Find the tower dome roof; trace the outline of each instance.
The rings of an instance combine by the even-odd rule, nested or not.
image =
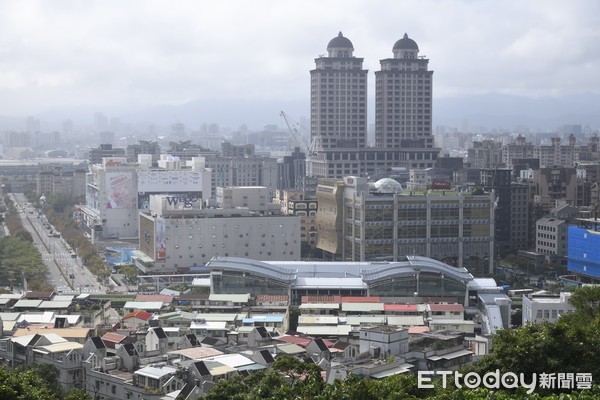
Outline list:
[[[393,179],[389,178],[384,178],[374,182],[374,189],[380,193],[389,193],[400,192],[403,190],[402,185]]]
[[[353,45],[351,41],[347,38],[343,36],[342,32],[340,31],[337,37],[334,38],[330,40],[327,46],[328,50],[330,48],[348,48],[353,49]]]
[[[394,45],[392,50],[401,50],[399,49],[406,50],[406,49],[413,50],[419,50],[417,43],[413,40],[409,38],[407,34],[405,33],[402,39],[398,40]]]

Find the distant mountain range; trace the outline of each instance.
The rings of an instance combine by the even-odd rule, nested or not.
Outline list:
[[[552,131],[565,124],[575,124],[588,125],[595,129],[600,128],[600,94],[581,94],[569,96],[534,98],[494,93],[460,97],[434,99],[433,109],[434,115],[434,127],[440,125],[473,131],[489,130],[501,128],[506,130],[521,131],[527,129],[533,132]],[[200,99],[179,105],[168,105],[145,107],[128,110],[111,110],[107,107],[93,110],[80,110],[76,111],[62,110],[34,115],[42,120],[43,130],[60,129],[60,123],[68,117],[77,124],[92,125],[94,111],[103,111],[106,115],[119,117],[121,121],[133,124],[148,123],[167,126],[175,122],[182,122],[191,130],[198,130],[203,123],[216,123],[223,127],[235,130],[244,124],[251,130],[259,130],[268,124],[286,127],[279,114],[282,109],[299,123],[301,118],[308,120],[310,114],[309,100],[243,100]],[[26,118],[4,117],[0,116],[0,129],[24,129]],[[369,120],[372,125],[374,113],[372,107],[369,111]]]

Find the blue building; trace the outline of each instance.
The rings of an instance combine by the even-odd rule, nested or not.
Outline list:
[[[568,271],[572,272],[584,277],[595,279],[600,279],[600,233],[595,229],[588,229],[575,226],[568,227]]]

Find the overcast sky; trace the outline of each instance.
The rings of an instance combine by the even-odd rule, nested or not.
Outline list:
[[[533,96],[556,96],[586,92],[600,93],[600,0],[568,0],[446,0],[432,1],[346,0],[334,1],[294,0],[182,1],[84,0],[19,1],[0,0],[0,115],[11,116],[31,115],[56,109],[91,107],[96,109],[165,104],[181,104],[196,99],[224,99],[309,100],[309,70],[314,67],[314,58],[326,53],[327,42],[341,31],[354,43],[354,56],[364,57],[364,67],[370,70],[369,83],[374,86],[374,71],[379,70],[379,59],[392,57],[392,45],[406,33],[418,43],[421,55],[428,56],[434,75],[434,97],[448,97],[479,93],[496,92]]]

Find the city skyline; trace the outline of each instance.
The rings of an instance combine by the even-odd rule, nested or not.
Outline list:
[[[147,107],[177,106],[196,101],[263,103],[304,104],[308,112],[309,94],[309,72],[315,59],[326,52],[325,44],[340,31],[353,42],[355,55],[364,59],[364,68],[369,70],[368,83],[370,103],[374,92],[374,72],[379,70],[379,60],[392,57],[392,45],[406,33],[418,43],[436,75],[435,100],[490,93],[499,93],[536,98],[540,96],[565,96],[600,93],[600,86],[594,72],[600,59],[600,48],[596,45],[599,34],[594,18],[600,8],[594,1],[544,2],[543,10],[535,1],[477,2],[455,0],[445,2],[425,1],[381,2],[331,2],[316,4],[294,1],[281,4],[263,1],[210,4],[180,1],[175,8],[165,2],[89,2],[83,3],[30,1],[0,4],[3,19],[0,30],[4,50],[0,80],[0,95],[4,100],[0,116],[18,118],[29,115],[102,111],[119,118]]]

